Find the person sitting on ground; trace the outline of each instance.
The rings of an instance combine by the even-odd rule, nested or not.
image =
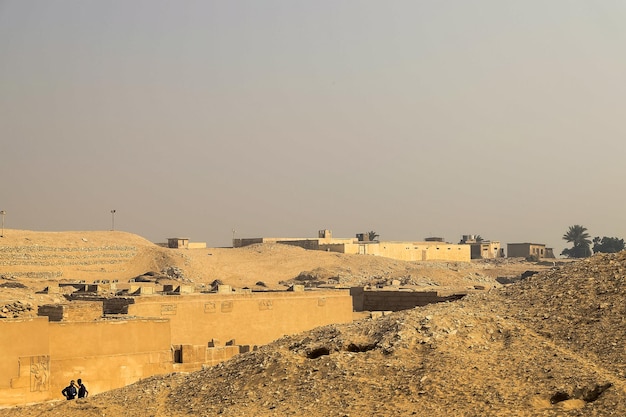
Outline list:
[[[88,396],[88,391],[86,387],[82,382],[82,379],[78,379],[77,381],[78,385],[78,398],[84,398]]]
[[[75,381],[71,380],[69,386],[65,387],[62,391],[62,393],[67,400],[72,400],[76,398],[77,394],[77,389],[75,385]]]

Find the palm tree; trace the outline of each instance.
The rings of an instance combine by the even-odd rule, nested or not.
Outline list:
[[[369,241],[374,241],[380,236],[374,231],[370,231],[367,233]]]
[[[573,248],[565,248],[561,254],[569,257],[578,258],[583,258],[591,255],[590,243],[591,244],[590,236],[587,232],[587,228],[581,225],[574,225],[569,227],[568,231],[561,237],[568,242],[573,244]]]

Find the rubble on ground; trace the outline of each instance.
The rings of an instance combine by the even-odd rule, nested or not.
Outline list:
[[[36,316],[36,312],[33,307],[33,305],[29,302],[24,303],[20,301],[17,301],[0,306],[0,318],[11,318],[28,317],[32,317]]]

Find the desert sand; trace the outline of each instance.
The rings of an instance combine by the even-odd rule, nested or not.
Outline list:
[[[120,232],[77,232],[56,234],[16,231],[14,236],[0,242],[0,249],[35,241],[44,247],[91,244],[95,247],[131,245],[140,249],[126,262],[107,265],[55,265],[62,271],[59,281],[72,275],[88,281],[116,276],[124,279],[174,266],[184,272],[180,279],[200,285],[217,280],[236,286],[262,285],[279,288],[299,278],[300,282],[332,280],[344,285],[375,284],[397,279],[408,285],[432,288],[461,289],[482,288],[459,301],[442,303],[386,315],[378,319],[364,318],[345,325],[331,325],[287,337],[202,371],[152,377],[127,387],[75,401],[63,401],[0,410],[0,416],[217,416],[554,416],[593,416],[626,415],[625,307],[626,253],[596,256],[582,261],[537,264],[518,260],[480,261],[463,265],[454,263],[411,263],[373,257],[316,252],[280,245],[260,245],[237,249],[223,248],[180,250],[160,248],[136,236]],[[19,277],[29,268],[6,264],[4,255],[0,283],[0,302],[43,303],[51,296],[34,293],[51,279]],[[527,270],[540,271],[528,278],[504,286],[502,277],[514,278]],[[47,265],[40,268],[54,271],[53,266]]]

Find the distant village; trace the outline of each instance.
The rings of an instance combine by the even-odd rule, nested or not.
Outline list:
[[[353,238],[336,238],[332,236],[332,231],[328,229],[318,230],[318,238],[291,238],[279,237],[233,238],[233,249],[261,243],[277,243],[301,247],[305,249],[350,254],[372,255],[407,261],[463,261],[468,262],[475,259],[518,258],[536,259],[549,258],[555,258],[553,249],[541,243],[507,243],[506,256],[504,249],[499,241],[484,240],[478,235],[464,235],[458,244],[447,242],[441,237],[428,237],[421,241],[382,241],[375,239],[379,236],[373,232],[359,233]],[[206,247],[206,243],[191,242],[186,238],[168,238],[167,247],[192,249]]]

